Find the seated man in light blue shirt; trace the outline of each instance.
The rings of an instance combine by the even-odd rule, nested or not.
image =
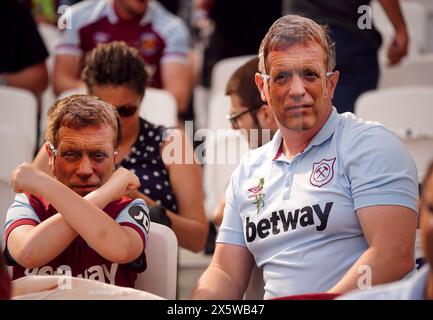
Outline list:
[[[265,299],[316,292],[344,293],[357,288],[360,276],[367,270],[372,274],[372,285],[398,280],[414,269],[414,244],[417,216],[418,187],[416,166],[398,138],[378,123],[367,123],[356,118],[350,113],[339,115],[331,103],[340,72],[335,71],[335,53],[334,46],[325,29],[310,19],[288,14],[274,23],[263,40],[259,51],[261,72],[256,74],[256,83],[276,120],[279,129],[270,143],[247,153],[232,176],[226,195],[227,201],[214,255],[211,263],[198,282],[192,297],[202,299],[242,299],[254,263],[263,269]]]
[[[352,300],[371,300],[375,299],[386,300],[433,300],[433,271],[431,267],[433,264],[433,161],[424,179],[422,193],[420,200],[421,207],[420,211],[420,215],[422,242],[424,252],[427,263],[415,275],[408,279],[384,285],[376,286],[369,290],[357,290],[342,296],[340,299]]]

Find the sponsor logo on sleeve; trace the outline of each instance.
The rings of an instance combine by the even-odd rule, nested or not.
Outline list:
[[[128,209],[128,213],[138,224],[144,228],[147,233],[149,232],[150,224],[150,217],[148,211],[146,211],[143,207],[138,205],[134,205]]]

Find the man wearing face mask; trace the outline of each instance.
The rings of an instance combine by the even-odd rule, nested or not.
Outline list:
[[[279,128],[271,142],[246,154],[233,175],[226,193],[226,205],[212,262],[199,280],[192,297],[200,299],[242,299],[254,263],[263,268],[265,299],[302,294],[324,292],[342,294],[357,287],[361,273],[370,272],[373,285],[393,281],[403,277],[414,269],[414,244],[417,216],[418,188],[416,166],[398,138],[379,124],[362,122],[349,113],[339,115],[332,103],[333,94],[338,81],[339,72],[335,70],[335,51],[326,29],[310,19],[288,14],[274,23],[263,40],[259,51],[263,72],[257,73],[255,79],[263,100],[267,102]]]

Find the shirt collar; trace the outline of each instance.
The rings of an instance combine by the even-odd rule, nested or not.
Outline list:
[[[154,1],[148,1],[148,5],[147,9],[145,13],[142,17],[139,23],[140,26],[143,26],[150,23],[151,22],[151,18],[152,14],[151,13],[154,9],[155,4]]]
[[[271,153],[270,156],[273,157],[273,161],[278,160],[282,152],[282,137],[279,129],[277,131],[274,136],[271,143],[272,143]]]
[[[312,148],[312,147],[320,145],[327,141],[333,134],[340,123],[341,119],[335,107],[332,107],[332,111],[329,117],[325,123],[319,131],[314,137],[309,144],[304,150],[303,152],[306,152]],[[274,160],[278,160],[281,155],[282,151],[282,137],[279,129],[271,140],[272,146],[270,149],[270,156]]]
[[[270,151],[269,156],[274,160],[278,160],[282,152],[282,137],[280,131],[281,130],[277,130],[272,139],[270,143],[271,143]]]
[[[108,19],[111,24],[115,24],[117,23],[119,19],[115,11],[114,4],[113,0],[109,0],[109,2],[107,8],[107,15]]]

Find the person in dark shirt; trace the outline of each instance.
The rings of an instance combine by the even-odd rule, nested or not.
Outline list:
[[[22,88],[32,91],[34,94],[39,95],[45,90],[48,84],[48,75],[45,61],[49,54],[39,33],[29,10],[22,4],[14,0],[4,0],[0,2],[0,37],[2,41],[0,52],[0,85],[4,85]]]

